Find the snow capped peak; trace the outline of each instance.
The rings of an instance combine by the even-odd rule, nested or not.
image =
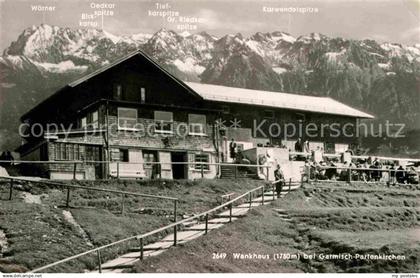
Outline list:
[[[312,39],[317,41],[322,40],[320,39],[324,36],[322,34],[318,33],[311,33],[310,36]]]
[[[325,55],[327,58],[329,62],[339,62],[341,58],[345,55],[347,50],[344,48],[339,52],[326,52]]]
[[[325,38],[326,38],[326,36],[319,33],[310,33],[309,35],[303,36],[298,37],[297,41],[300,41],[306,43],[310,43],[314,41],[320,41]]]
[[[105,37],[111,40],[114,44],[118,43],[121,39],[121,37],[114,35],[104,30],[102,30],[104,35],[105,35]]]
[[[272,33],[271,34],[272,39],[276,41],[283,41],[291,43],[294,43],[296,40],[296,38],[295,38],[289,34],[285,32],[281,32],[277,31]]]
[[[240,33],[236,33],[234,37],[240,39],[238,40],[243,40],[243,35]]]
[[[296,40],[296,38],[285,32],[277,31],[270,33],[266,33],[258,32],[253,35],[252,35],[250,39],[262,43],[266,43],[277,44],[287,42],[285,43],[293,44]]]
[[[171,30],[169,30],[165,28],[161,28],[160,30],[153,34],[152,38],[159,38],[165,40],[176,37],[180,37],[177,33]]]
[[[409,61],[418,60],[420,57],[420,51],[419,44],[416,44],[412,46],[407,46],[397,43],[388,43],[388,42],[380,45],[381,48],[387,52],[389,56],[394,57],[398,57],[405,56]]]
[[[201,32],[195,34],[192,36],[199,36],[204,37],[204,38],[213,40],[214,41],[219,39],[215,36],[211,35],[205,31],[201,31]]]
[[[179,35],[185,38],[186,37],[192,36],[190,35],[192,34],[187,31],[182,31],[184,32],[179,33]]]
[[[142,33],[137,33],[139,34],[134,34],[129,37],[132,40],[137,41],[141,43],[145,43],[146,42],[153,36],[152,34]]]

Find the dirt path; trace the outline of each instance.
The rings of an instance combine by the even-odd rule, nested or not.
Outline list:
[[[85,241],[88,246],[93,247],[93,245],[88,235],[85,231],[77,222],[74,218],[70,211],[64,210],[63,211],[63,215],[65,220],[69,223],[74,226],[77,231],[82,237]]]
[[[132,267],[140,258],[140,252],[138,251],[127,253],[117,258],[108,261],[102,264],[102,273],[120,273],[127,269]],[[181,231],[177,232],[177,244],[181,245],[205,235],[205,223],[200,223],[196,221],[191,223]],[[144,259],[151,256],[156,256],[164,252],[174,245],[174,234],[170,234],[158,241],[144,246]],[[229,210],[225,210],[217,215],[212,219],[209,220],[208,227],[209,233],[212,230],[217,229],[229,223]],[[250,209],[249,202],[232,208],[232,222],[247,214]],[[273,195],[273,191],[267,191],[264,195],[264,206],[269,204],[274,200],[278,198]],[[251,206],[256,207],[262,205],[262,196],[252,199]],[[282,193],[282,197],[289,192],[286,191]],[[294,191],[300,187],[294,187]],[[92,272],[99,272],[96,270]]]

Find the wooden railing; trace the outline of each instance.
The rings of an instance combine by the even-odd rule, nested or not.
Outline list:
[[[10,181],[9,186],[9,195],[8,200],[12,200],[14,185],[15,181],[23,181],[30,182],[36,184],[48,185],[55,186],[65,187],[67,191],[66,198],[66,207],[68,208],[70,205],[70,189],[79,189],[95,191],[102,192],[106,192],[121,195],[121,213],[124,214],[124,206],[125,198],[127,195],[131,196],[135,196],[139,197],[172,201],[173,205],[174,221],[176,221],[176,214],[178,199],[173,197],[155,195],[138,193],[134,192],[109,189],[100,188],[85,186],[75,185],[63,183],[53,182],[46,180],[38,180],[40,181],[29,179],[12,177],[8,176],[0,176],[0,179],[5,179]]]
[[[97,257],[98,267],[99,272],[102,273],[102,261],[101,252],[105,249],[133,240],[137,240],[140,248],[139,259],[143,261],[144,255],[144,239],[173,228],[174,239],[173,240],[173,245],[177,246],[177,231],[179,226],[197,219],[201,219],[204,217],[205,224],[204,233],[208,234],[208,225],[209,215],[223,209],[228,205],[229,211],[229,222],[232,222],[232,210],[233,204],[239,201],[239,200],[248,198],[249,202],[249,208],[251,208],[252,202],[252,196],[257,192],[261,191],[262,198],[261,203],[264,204],[264,199],[265,185],[262,185],[246,192],[235,198],[229,201],[204,212],[198,214],[173,223],[146,233],[132,236],[95,248],[55,262],[39,268],[35,269],[29,272],[41,272],[53,267],[79,258],[88,255],[96,253]]]

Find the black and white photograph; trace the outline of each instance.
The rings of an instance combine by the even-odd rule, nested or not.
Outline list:
[[[0,0],[0,276],[4,278],[106,276],[114,277],[178,276],[187,273],[195,276],[244,274],[285,277],[336,276],[342,274],[363,277],[416,278],[420,272],[420,0]]]

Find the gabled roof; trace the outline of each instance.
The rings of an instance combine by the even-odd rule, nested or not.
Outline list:
[[[185,85],[185,83],[180,80],[162,67],[146,54],[142,50],[138,49],[138,50],[132,52],[121,58],[116,60],[111,63],[96,70],[68,84],[69,87],[75,87],[88,80],[91,78],[96,76],[106,71],[123,62],[128,60],[136,55],[140,55],[162,71],[169,77],[177,83],[183,87],[192,94],[201,99],[202,97],[198,94]]]
[[[320,97],[285,93],[265,91],[222,86],[189,82],[185,82],[188,86],[202,96],[205,100],[212,101],[247,104],[270,107],[323,113],[348,116],[362,118],[374,118],[374,116],[351,107],[328,97]]]
[[[139,54],[138,50],[135,51],[130,53],[100,68],[86,75],[85,75],[78,79],[68,84],[68,86],[73,87],[75,87],[80,84],[101,73],[104,72],[109,69]]]
[[[27,118],[30,114],[39,109],[44,105],[49,102],[50,102],[55,98],[59,97],[59,94],[65,93],[66,89],[73,88],[94,77],[114,67],[119,64],[128,60],[136,56],[136,55],[140,55],[162,71],[170,78],[181,86],[194,96],[202,100],[202,98],[200,95],[190,88],[183,82],[166,70],[158,64],[152,59],[142,51],[138,49],[138,50],[132,52],[125,56],[116,60],[111,63],[100,68],[68,84],[60,89],[43,101],[22,116],[21,119]]]
[[[234,103],[238,103],[279,108],[297,110],[348,116],[362,118],[375,118],[372,115],[365,113],[328,97],[321,97],[275,92],[238,88],[181,81],[158,64],[141,50],[137,50],[105,66],[70,83],[36,106],[20,118],[23,119],[32,113],[42,108],[51,104],[55,98],[60,98],[61,94],[69,93],[66,90],[73,88],[94,77],[137,55],[140,55],[163,72],[170,78],[185,89],[192,95],[197,98],[203,100]]]

